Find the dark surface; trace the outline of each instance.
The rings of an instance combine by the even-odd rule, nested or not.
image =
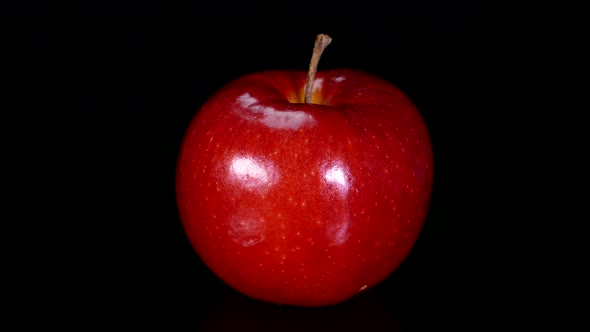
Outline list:
[[[63,19],[31,16],[4,20],[6,24],[3,101],[0,123],[4,189],[10,194],[5,206],[7,234],[12,245],[5,271],[15,294],[13,306],[35,319],[38,311],[60,321],[81,322],[80,330],[222,331],[231,329],[288,331],[315,330],[425,331],[430,330],[477,331],[503,330],[506,304],[503,232],[510,219],[506,213],[512,203],[496,196],[509,155],[504,148],[505,120],[511,113],[509,98],[513,91],[507,67],[512,55],[512,17],[490,15],[476,5],[456,5],[450,8],[404,7],[406,15],[383,17],[366,10],[329,18],[276,17],[270,21],[262,16],[236,18],[91,16]],[[231,291],[202,265],[183,232],[175,206],[174,173],[179,145],[188,122],[208,96],[224,84],[245,73],[281,68],[306,70],[317,33],[327,33],[334,39],[320,60],[320,68],[351,67],[362,68],[397,84],[418,105],[430,130],[435,154],[435,185],[430,213],[421,237],[403,265],[386,282],[347,303],[323,309],[286,308],[253,301]],[[137,8],[140,14],[189,13],[189,9],[166,7],[150,2]],[[79,10],[86,13],[135,13],[134,7],[87,6]]]

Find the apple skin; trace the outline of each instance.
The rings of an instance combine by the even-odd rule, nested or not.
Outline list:
[[[303,71],[269,71],[245,75],[224,86],[205,103],[190,123],[181,144],[176,173],[177,206],[184,229],[197,254],[214,273],[232,288],[255,299],[281,304],[310,307],[332,305],[346,300],[384,280],[399,266],[409,253],[421,231],[429,206],[433,182],[433,154],[427,127],[416,107],[403,92],[389,82],[366,72],[354,69],[335,69],[317,72],[311,104],[303,103],[303,92],[307,73]]]

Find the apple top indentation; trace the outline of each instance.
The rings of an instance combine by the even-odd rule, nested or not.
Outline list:
[[[296,130],[306,126],[310,126],[315,124],[315,119],[310,114],[303,111],[296,111],[285,109],[279,109],[270,105],[261,104],[258,99],[257,99],[248,92],[247,92],[237,97],[237,102],[240,107],[238,113],[241,117],[251,121],[256,121],[268,127],[278,129],[289,129]]]

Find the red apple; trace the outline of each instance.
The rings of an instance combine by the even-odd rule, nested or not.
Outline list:
[[[433,181],[433,154],[427,128],[418,110],[403,92],[387,81],[361,70],[338,69],[314,72],[322,48],[316,51],[309,73],[302,71],[269,71],[245,75],[224,86],[204,104],[189,125],[182,143],[177,166],[177,203],[183,226],[190,241],[203,262],[220,278],[236,290],[253,298],[276,303],[303,306],[324,306],[344,301],[384,280],[399,266],[409,253],[421,231],[428,210]]]

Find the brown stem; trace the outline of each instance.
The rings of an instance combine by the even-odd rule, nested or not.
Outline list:
[[[319,61],[321,55],[325,49],[330,43],[332,39],[327,35],[323,34],[319,34],[316,38],[312,56],[309,67],[307,78],[305,85],[305,103],[311,103],[312,97],[313,85],[315,78]]]

